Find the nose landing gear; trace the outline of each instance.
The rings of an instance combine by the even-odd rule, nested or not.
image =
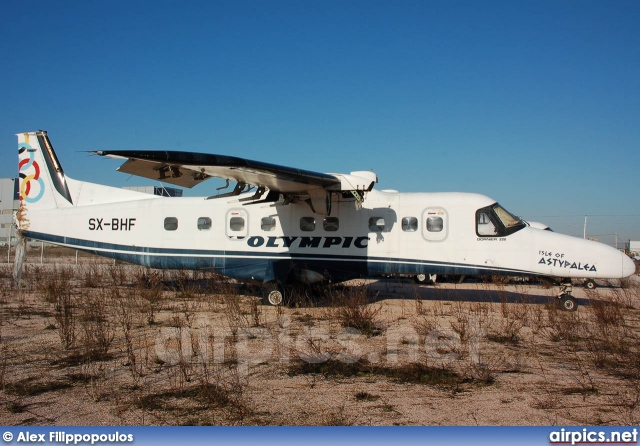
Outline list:
[[[578,307],[578,303],[576,299],[570,294],[572,290],[572,283],[570,279],[562,279],[560,285],[560,289],[558,297],[557,295],[558,302],[562,310],[567,311],[577,311]]]
[[[560,305],[563,310],[568,311],[577,311],[578,305],[577,301],[573,296],[569,295],[565,295],[561,297],[560,298]]]

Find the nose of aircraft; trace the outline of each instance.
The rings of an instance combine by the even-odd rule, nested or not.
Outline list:
[[[635,273],[636,269],[636,267],[635,263],[631,258],[626,255],[621,253],[622,257],[623,257],[622,262],[622,277],[626,277],[630,276]]]

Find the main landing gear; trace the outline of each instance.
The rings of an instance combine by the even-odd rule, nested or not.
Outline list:
[[[293,281],[285,284],[273,281],[261,284],[262,292],[262,299],[263,303],[273,306],[279,306],[296,307],[311,304],[317,300],[328,296],[327,289],[332,286],[330,282],[322,282],[306,284]]]
[[[572,290],[572,283],[570,279],[561,279],[559,295],[557,296],[558,302],[562,310],[567,311],[577,311],[578,304],[577,300],[570,294]]]
[[[414,278],[415,283],[420,284],[426,284],[431,283],[435,285],[436,283],[437,278],[437,274],[417,274]]]
[[[285,287],[281,283],[271,282],[263,286],[262,292],[264,300],[273,306],[285,305],[285,300],[286,296]]]

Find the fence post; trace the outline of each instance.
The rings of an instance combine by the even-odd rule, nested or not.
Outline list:
[[[7,260],[7,264],[10,264],[10,258],[11,246],[11,242],[13,230],[13,222],[10,227],[9,235],[8,240],[8,245]]]

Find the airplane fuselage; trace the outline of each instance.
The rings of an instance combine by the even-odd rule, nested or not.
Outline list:
[[[325,278],[340,280],[369,276],[432,274],[475,274],[538,275],[562,277],[615,278],[623,274],[624,260],[618,251],[602,244],[525,226],[512,233],[498,230],[485,231],[478,210],[490,209],[495,201],[483,195],[464,193],[407,193],[370,191],[360,209],[351,198],[335,195],[330,216],[317,215],[306,205],[241,204],[243,196],[228,198],[169,198],[95,185],[67,178],[71,197],[76,205],[53,209],[31,210],[23,235],[154,268],[209,269],[234,278],[263,281],[291,279],[292,274],[306,282],[313,282]]]

